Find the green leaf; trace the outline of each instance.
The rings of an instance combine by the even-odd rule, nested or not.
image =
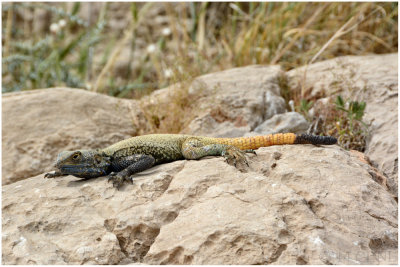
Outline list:
[[[85,32],[82,32],[79,36],[70,42],[65,48],[61,49],[59,56],[60,61],[64,59],[79,43],[85,34]]]
[[[134,22],[135,23],[137,22],[138,18],[138,11],[136,3],[131,3],[131,9],[132,19]]]
[[[340,108],[338,107],[344,108],[344,104],[345,104],[343,99],[340,95],[338,96],[337,97],[335,103],[338,108]]]
[[[72,9],[71,14],[71,15],[75,15],[79,12],[80,8],[80,2],[75,2]]]

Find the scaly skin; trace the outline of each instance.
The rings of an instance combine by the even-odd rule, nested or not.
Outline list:
[[[53,173],[44,174],[46,178],[52,178],[67,175],[73,175],[80,178],[90,178],[109,175],[109,181],[113,181],[113,186],[119,188],[125,180],[132,181],[130,177],[132,174],[140,172],[149,168],[156,164],[184,159],[198,159],[207,156],[224,156],[228,162],[232,163],[236,166],[236,162],[248,164],[244,153],[255,153],[254,150],[263,147],[275,145],[294,144],[312,144],[316,145],[323,144],[328,145],[335,144],[337,140],[332,137],[315,136],[311,135],[298,135],[290,133],[261,136],[233,138],[216,138],[175,134],[156,134],[133,137],[114,144],[104,149],[94,150],[63,151],[58,155],[55,166],[58,170]]]

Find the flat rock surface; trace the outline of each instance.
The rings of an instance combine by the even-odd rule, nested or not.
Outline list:
[[[355,155],[336,146],[286,145],[258,149],[258,156],[249,155],[250,167],[242,166],[238,169],[226,163],[222,157],[211,157],[196,161],[179,161],[154,167],[143,173],[135,175],[134,185],[128,184],[118,191],[108,184],[105,177],[83,181],[70,176],[54,179],[45,179],[40,175],[2,187],[2,231],[3,264],[125,264],[130,263],[165,264],[397,264],[397,204],[392,195],[370,175],[371,167],[362,161]]]
[[[137,107],[137,101],[120,99],[77,89],[59,88],[47,89],[5,94],[2,97],[2,184],[7,184],[51,170],[56,155],[62,150],[70,150],[80,148],[99,148],[110,145],[125,138],[140,134],[141,130],[146,128],[146,124],[140,111]]]

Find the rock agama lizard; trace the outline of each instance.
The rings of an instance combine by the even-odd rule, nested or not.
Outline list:
[[[176,134],[155,134],[133,137],[116,143],[104,149],[90,150],[64,151],[59,154],[56,161],[55,166],[58,170],[54,172],[45,174],[45,178],[52,178],[67,175],[72,175],[81,178],[93,178],[108,175],[109,181],[113,181],[113,186],[118,188],[122,185],[124,181],[132,181],[131,175],[145,170],[157,164],[184,159],[199,159],[206,156],[224,156],[228,162],[236,165],[237,162],[248,164],[244,153],[255,153],[255,149],[274,145],[295,144],[331,145],[337,142],[336,138],[328,136],[318,136],[305,134],[299,135],[292,133],[279,133],[262,136],[231,138],[216,138],[186,135]]]

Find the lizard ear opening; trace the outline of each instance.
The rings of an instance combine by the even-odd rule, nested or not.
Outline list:
[[[102,157],[99,155],[95,155],[94,158],[97,164],[100,164],[102,160]]]

